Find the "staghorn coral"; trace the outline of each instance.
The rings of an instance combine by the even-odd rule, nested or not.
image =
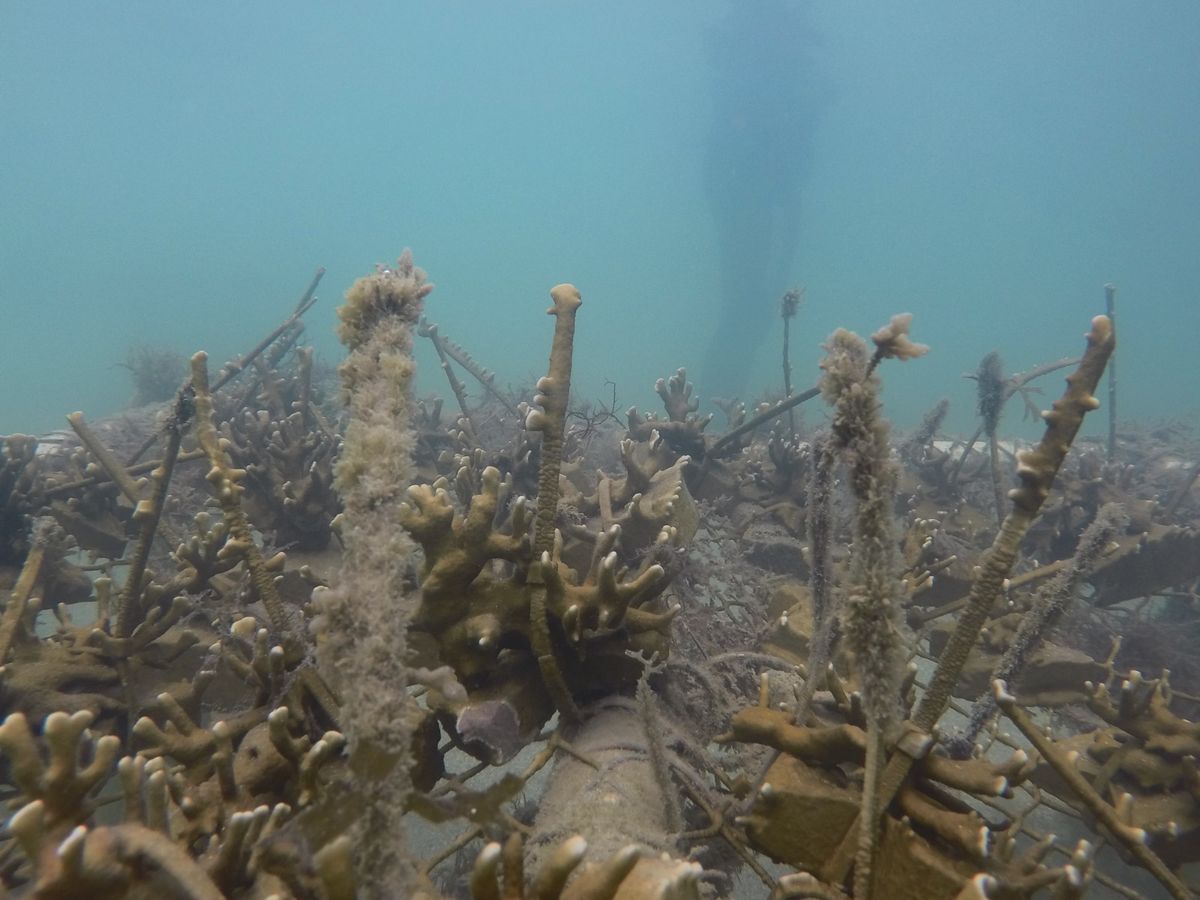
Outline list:
[[[199,728],[179,706],[168,702],[169,730],[162,732],[144,719],[138,730],[154,742],[146,753],[121,758],[116,767],[122,803],[121,818],[99,825],[94,822],[99,787],[111,778],[121,741],[113,735],[96,738],[88,729],[95,718],[87,711],[51,714],[41,729],[47,760],[24,714],[11,714],[0,727],[0,748],[11,764],[19,809],[8,824],[33,869],[27,876],[32,896],[47,898],[89,896],[108,898],[157,897],[185,900],[262,895],[302,881],[301,872],[269,857],[266,849],[282,835],[295,814],[313,803],[323,772],[341,747],[341,735],[330,731],[315,742],[294,734],[287,708],[275,709],[266,722],[216,723],[210,731]],[[293,896],[351,897],[338,890],[331,852],[308,863],[315,891],[297,891]],[[263,803],[272,796],[287,796],[287,802]]]
[[[1147,832],[1131,823],[1131,796],[1125,793],[1114,806],[1104,801],[1092,786],[1076,769],[1074,759],[1058,747],[1039,730],[1026,712],[1016,705],[1015,698],[1008,694],[1003,681],[995,681],[994,694],[998,705],[1065,782],[1074,794],[1132,856],[1157,879],[1173,898],[1184,900],[1193,896],[1191,891],[1147,845]]]
[[[998,352],[993,351],[983,358],[974,377],[977,383],[978,409],[982,429],[988,440],[996,516],[998,522],[1002,521],[1004,507],[1000,479],[1000,467],[997,429],[1006,396],[1002,362]]]
[[[1017,473],[1021,485],[1009,492],[1012,507],[988,554],[984,567],[974,585],[964,613],[960,616],[949,644],[943,654],[930,688],[917,712],[916,724],[923,730],[930,729],[944,710],[949,695],[990,608],[1013,564],[1021,538],[1033,522],[1046,498],[1086,413],[1099,407],[1093,392],[1116,343],[1110,325],[1105,317],[1097,316],[1087,336],[1087,349],[1077,369],[1067,380],[1068,390],[1043,417],[1046,422],[1045,434],[1037,447],[1020,455]]]
[[[229,443],[229,451],[236,464],[247,471],[247,498],[252,518],[262,526],[272,528],[276,545],[306,551],[319,551],[327,546],[331,537],[330,522],[340,510],[340,502],[333,488],[333,466],[341,448],[341,438],[319,427],[313,428],[302,411],[297,411],[280,418],[272,418],[265,410],[255,414],[245,409],[240,415],[223,423],[222,431]]]
[[[790,344],[790,328],[791,320],[796,316],[803,301],[805,292],[804,287],[790,289],[784,293],[780,301],[780,314],[783,321],[783,335],[782,362],[784,381],[784,390],[785,396],[789,396],[793,393],[792,380],[792,370]],[[789,409],[789,432],[794,433],[796,428],[794,411]]]
[[[248,530],[261,513],[241,506],[244,473],[226,455],[234,448],[213,433],[214,404],[202,355],[194,363],[197,430],[211,465],[210,476],[223,515],[214,523],[206,512],[196,515],[197,534],[176,548],[176,576],[159,581],[140,553],[139,572],[117,599],[109,586],[103,590],[96,625],[78,627],[62,612],[62,650],[95,660],[95,674],[112,676],[104,694],[75,693],[77,703],[141,714],[131,730],[145,764],[128,766],[134,795],[148,790],[147,800],[129,806],[135,820],[118,826],[88,827],[71,840],[69,854],[108,848],[113,867],[98,875],[85,867],[41,871],[48,891],[66,890],[66,884],[97,891],[95,878],[110,877],[119,891],[162,890],[188,896],[279,892],[284,885],[297,896],[347,896],[347,884],[357,881],[361,890],[378,883],[370,868],[410,864],[389,827],[375,827],[359,845],[357,874],[345,875],[350,844],[341,837],[368,796],[400,815],[405,805],[375,782],[408,747],[398,734],[413,734],[415,765],[398,767],[428,791],[442,770],[425,777],[428,759],[440,759],[430,718],[419,716],[398,725],[381,717],[356,724],[355,690],[348,691],[344,665],[336,668],[339,697],[326,693],[294,652],[270,642],[292,636],[291,613],[277,607],[288,581],[285,557],[262,558]],[[483,547],[482,566],[506,556],[520,569],[517,579],[498,578],[487,602],[511,587],[521,597],[519,623],[526,646],[532,648],[529,573],[541,574],[547,621],[554,624],[554,654],[561,654],[573,690],[604,694],[635,683],[642,667],[624,654],[631,647],[665,655],[665,631],[674,611],[657,603],[666,578],[655,558],[668,559],[678,539],[669,527],[643,560],[638,556],[684,505],[683,460],[662,477],[652,470],[645,494],[636,494],[623,512],[639,545],[627,552],[615,523],[583,541],[585,565],[579,577],[560,560],[562,543],[552,528],[550,552],[534,559],[517,503],[515,533],[506,551]],[[151,657],[173,667],[180,658],[164,656],[190,615],[191,603],[182,595],[206,591],[220,603],[222,620],[239,602],[264,601],[271,628],[260,628],[252,619],[234,619],[211,645],[199,676],[150,698],[122,696],[123,671],[139,682]],[[353,632],[355,663],[379,664],[367,636],[389,652],[383,681],[355,677],[352,689],[384,684],[368,699],[396,706],[398,688],[409,676],[429,686],[428,701],[444,711],[459,703],[464,733],[496,737],[484,722],[489,704],[429,670],[408,671],[403,658],[390,652],[405,640],[403,622],[372,620],[372,633]],[[431,538],[441,525],[436,488],[419,503],[420,491],[406,495],[392,488],[401,478],[376,479],[387,458],[372,457],[361,468],[354,463],[380,447],[381,429],[357,433],[352,425],[339,474],[348,502],[340,533],[352,547],[358,523],[387,503],[378,493],[413,499],[415,512],[405,523]],[[425,548],[436,572],[460,571],[462,561],[481,566],[473,539],[513,512],[501,500],[498,473],[473,456],[456,482],[460,500],[475,509],[471,525],[457,542],[433,541]],[[338,642],[339,618],[363,614],[338,605],[352,570],[376,575],[366,599],[379,605],[378,574],[405,573],[405,562],[390,556],[386,567],[347,565],[335,588],[315,595],[320,654],[326,661]],[[56,663],[52,645],[30,644],[37,658],[21,658],[4,685],[28,700],[35,697],[34,681],[72,691],[83,685],[83,669]],[[333,804],[310,779],[317,763],[303,763],[305,746],[336,764],[342,739],[312,729],[333,717],[346,722],[348,770],[335,776],[344,791],[341,803]],[[406,377],[412,367],[393,358],[362,359],[373,347],[369,338],[358,343],[344,371],[351,395],[371,392],[375,372]],[[216,685],[232,676],[248,688],[254,704],[223,724],[207,727],[202,716]],[[154,517],[168,506],[169,470],[155,474],[154,495],[138,519],[144,524],[138,546],[146,549],[154,539]],[[136,859],[152,860],[175,873],[167,886],[137,881]],[[343,874],[313,881],[301,868],[335,856]],[[262,402],[279,411],[278,381],[263,375]],[[452,596],[431,570],[424,586],[431,602]],[[292,819],[268,806],[243,807],[267,796],[302,812]],[[388,332],[388,318],[354,314],[346,318]],[[110,458],[109,475],[125,480],[128,493],[137,496],[146,488],[128,479]],[[252,576],[253,591],[239,598],[239,572],[244,566]],[[242,769],[241,758],[261,761],[261,775]],[[388,352],[407,349],[402,341],[382,341]],[[383,411],[407,413],[405,398]],[[396,270],[401,277],[414,275],[403,259]],[[428,800],[413,798],[415,808],[429,810]],[[385,297],[384,306],[396,313],[401,307]],[[358,342],[362,334],[350,328],[347,339]],[[536,664],[530,670],[544,692]],[[378,299],[381,291],[369,291],[366,300]],[[99,454],[102,442],[88,435]],[[495,500],[485,516],[488,494]],[[168,429],[173,441],[182,429]]]
[[[487,759],[503,760],[533,736],[556,709],[577,716],[578,701],[599,698],[635,685],[641,667],[624,655],[629,648],[666,657],[668,624],[677,610],[659,605],[667,574],[654,556],[687,543],[696,525],[679,469],[655,472],[644,479],[645,492],[631,490],[641,469],[631,462],[617,517],[610,488],[600,529],[575,528],[570,553],[576,568],[567,563],[568,547],[558,523],[558,491],[539,491],[535,515],[523,497],[505,504],[501,491],[507,491],[499,470],[488,466],[479,473],[477,490],[466,466],[456,480],[463,511],[455,509],[446,480],[410,487],[397,520],[424,549],[420,603],[412,618],[413,628],[431,638],[437,661],[451,666],[467,689],[467,702],[442,710],[442,717],[468,750]],[[554,459],[555,436],[560,436],[570,369],[562,354],[569,354],[579,293],[560,285],[553,294],[557,319],[549,376],[539,381],[541,410],[529,413],[530,426],[543,432],[539,485],[557,484],[561,459]],[[636,560],[648,542],[656,551]],[[536,546],[539,536],[549,537],[544,551]],[[511,565],[498,570],[492,563],[502,560]]]
[[[697,459],[703,459],[705,454],[705,440],[703,432],[712,419],[712,415],[696,416],[700,401],[692,398],[693,386],[687,379],[687,370],[682,367],[667,379],[659,379],[654,388],[662,400],[668,418],[662,419],[654,415],[644,416],[632,408],[626,413],[630,436],[640,441],[662,441],[675,453],[689,455]]]
[[[555,316],[555,327],[547,375],[538,380],[535,402],[541,409],[528,412],[525,428],[542,434],[542,460],[539,470],[537,507],[534,522],[533,552],[539,557],[552,547],[559,492],[558,479],[562,460],[563,440],[570,388],[576,312],[582,303],[579,291],[571,284],[559,284],[551,290],[552,305],[546,313]]]
[[[1090,850],[1077,848],[1069,864],[1058,869],[1040,865],[1038,855],[1027,861],[1014,852],[1012,842],[980,831],[981,821],[957,821],[953,806],[933,811],[948,798],[934,790],[932,803],[912,791],[955,770],[949,759],[932,748],[932,741],[915,727],[939,700],[938,680],[958,677],[953,661],[943,652],[942,664],[935,672],[934,683],[912,712],[913,719],[893,736],[893,758],[883,773],[880,786],[880,808],[893,804],[910,817],[911,829],[932,840],[942,854],[950,845],[958,848],[949,854],[987,868],[987,878],[969,881],[988,896],[1026,896],[1044,886],[1054,884],[1063,896],[1080,896],[1092,871]],[[783,769],[769,769],[766,777],[759,780],[761,799],[756,799],[753,814],[748,820],[752,842],[786,856],[785,848],[804,847],[815,854],[805,865],[819,866],[825,891],[836,891],[846,877],[855,844],[853,834],[862,832],[852,826],[862,804],[862,817],[869,817],[872,804],[853,793],[844,797],[843,813],[835,813],[834,807],[811,804],[832,802],[820,781],[785,773]],[[1089,348],[1078,373],[1069,378],[1067,394],[1047,416],[1047,434],[1038,452],[1027,454],[1021,476],[1025,486],[1012,493],[1018,509],[1028,516],[1045,495],[1050,475],[1060,464],[1083,414],[1094,405],[1089,389],[1098,378],[1112,343],[1104,319],[1097,320],[1089,337]],[[785,727],[793,730],[788,748],[809,755],[819,768],[833,760],[865,760],[868,741],[860,730],[860,743],[837,743],[835,736],[844,735],[844,729],[828,731],[829,744],[816,721],[806,726],[794,724],[801,711],[769,711],[779,722],[763,734]],[[848,693],[832,668],[827,674],[828,690],[846,723],[861,729],[870,722],[867,698]],[[897,851],[911,863],[931,859],[910,836],[898,844],[891,816],[883,816],[881,840],[893,849],[879,853],[881,872],[898,862]],[[798,817],[841,823],[821,833],[835,832],[846,837],[822,844],[823,836],[791,830]],[[964,874],[950,874],[943,888],[938,888],[929,869],[921,878],[923,894],[945,890],[947,896],[956,895]],[[971,780],[958,785],[978,798],[988,796],[986,784]],[[919,561],[909,574],[910,584],[918,588],[929,578]],[[909,771],[925,765],[935,766],[939,775],[908,778]],[[739,713],[735,728],[744,738],[756,733]],[[902,880],[897,870],[891,870],[883,882],[897,890]],[[856,348],[857,372],[871,369],[862,349]],[[1022,762],[1013,773],[1012,787],[1033,768]],[[799,606],[784,612],[783,621],[800,610]],[[862,665],[855,665],[853,678],[862,677]],[[860,883],[856,888],[856,896],[870,889]],[[851,555],[851,578],[859,562]],[[768,715],[763,698],[758,716]],[[1089,541],[1089,546],[1104,546],[1105,540]],[[855,378],[846,378],[842,384],[855,384]],[[869,779],[871,766],[867,764],[864,777]],[[771,765],[784,765],[778,757]],[[811,695],[806,691],[797,702]],[[1034,806],[1039,802],[1034,788]],[[839,424],[835,417],[834,434]]]
[[[743,823],[752,842],[776,859],[815,870],[836,850],[841,834],[851,826],[862,800],[839,776],[839,767],[849,763],[860,767],[867,762],[869,738],[862,707],[845,694],[836,674],[829,677],[832,690],[813,725],[797,726],[790,711],[770,707],[764,694],[757,705],[740,710],[732,719],[730,730],[717,738],[722,742],[742,741],[766,745],[778,751]],[[983,818],[954,799],[944,788],[967,792],[976,797],[1006,797],[1032,773],[1034,764],[1023,751],[1015,751],[1003,760],[972,759],[958,762],[936,754],[925,755],[917,764],[920,777],[904,787],[896,802],[909,821],[901,828],[889,815],[880,818],[875,880],[891,896],[948,896],[972,871],[988,862],[992,837]]]

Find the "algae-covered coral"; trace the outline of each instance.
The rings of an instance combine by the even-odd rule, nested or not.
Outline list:
[[[730,412],[723,432],[702,415],[684,368],[657,383],[665,414],[596,415],[572,405],[572,344],[589,326],[580,290],[554,286],[548,369],[531,396],[507,395],[488,372],[421,315],[431,287],[409,253],[352,285],[340,310],[342,411],[317,402],[310,352],[292,347],[312,289],[283,326],[212,381],[202,353],[148,437],[71,416],[80,440],[40,451],[37,437],[6,436],[0,461],[0,572],[8,598],[0,619],[0,740],[10,817],[0,850],[0,878],[11,895],[37,897],[319,898],[472,896],[476,898],[981,897],[1191,895],[1186,867],[1200,856],[1197,702],[1200,675],[1166,622],[1191,606],[1200,565],[1185,447],[1170,434],[1127,434],[1119,458],[1077,437],[1115,343],[1110,320],[1097,316],[1037,445],[1001,456],[998,408],[1026,382],[988,363],[987,455],[939,435],[943,405],[893,453],[884,411],[888,366],[924,353],[908,336],[912,317],[898,315],[866,341],[843,329],[830,339],[820,388]],[[413,397],[413,341],[435,341],[461,417],[443,422],[441,403]],[[830,406],[829,431],[782,425],[782,414],[822,393]],[[996,529],[994,479],[1013,483]],[[1135,459],[1174,459],[1182,464],[1133,467]],[[477,400],[452,366],[480,383]]]

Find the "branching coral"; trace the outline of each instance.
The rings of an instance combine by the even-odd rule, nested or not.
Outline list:
[[[542,409],[529,411],[526,422],[527,430],[540,432],[542,436],[542,461],[539,471],[538,494],[534,528],[533,552],[537,558],[550,550],[553,544],[559,490],[558,481],[562,459],[564,427],[570,390],[576,313],[582,303],[580,292],[571,284],[561,284],[551,290],[552,305],[546,312],[555,317],[555,327],[547,375],[538,380],[535,402]]]
[[[321,550],[328,544],[331,534],[330,523],[341,507],[333,487],[333,463],[341,448],[341,438],[311,424],[300,410],[274,419],[264,410],[255,414],[247,410],[223,424],[222,432],[229,442],[229,450],[236,464],[246,469],[247,500],[252,518],[262,527],[272,529],[276,546],[293,547],[303,551]]]
[[[1122,801],[1115,807],[1105,802],[1075,767],[1073,760],[1042,733],[1032,721],[1027,713],[1016,705],[1014,697],[1007,693],[1004,682],[996,681],[994,688],[997,703],[1031,743],[1053,767],[1055,771],[1066,783],[1074,794],[1132,856],[1159,881],[1172,897],[1182,900],[1193,897],[1192,893],[1146,844],[1146,831],[1135,827],[1128,821],[1131,798]]]
[[[915,722],[921,730],[929,731],[941,715],[964,663],[1016,557],[1021,538],[1033,521],[1045,500],[1086,414],[1099,406],[1093,393],[1115,344],[1111,326],[1105,317],[1097,316],[1087,336],[1087,349],[1076,371],[1067,378],[1067,391],[1043,416],[1046,422],[1045,434],[1037,447],[1020,455],[1017,473],[1020,485],[1009,492],[1012,507],[988,554],[982,571],[973,586],[967,607],[959,618],[950,642],[943,654],[928,691],[917,710]]]
[[[687,379],[687,369],[681,368],[667,379],[659,379],[654,388],[662,400],[668,418],[663,419],[653,415],[643,416],[632,407],[627,413],[629,432],[632,437],[641,441],[655,440],[664,442],[676,453],[689,455],[697,459],[703,459],[705,452],[704,430],[712,419],[711,413],[700,417],[695,414],[699,407],[699,401],[692,398],[693,386]]]
[[[741,821],[753,843],[775,858],[816,871],[836,849],[839,835],[852,824],[861,800],[840,775],[841,766],[866,764],[869,742],[863,710],[848,697],[836,675],[830,673],[831,703],[822,704],[821,717],[809,726],[795,725],[792,711],[770,707],[764,692],[758,705],[738,711],[722,741],[748,741],[772,747],[781,754],[773,762],[748,814]],[[875,878],[885,896],[949,896],[974,868],[990,865],[993,834],[979,815],[957,801],[945,788],[982,797],[1006,797],[1032,772],[1032,761],[1020,750],[1001,762],[978,759],[957,762],[936,754],[925,755],[917,764],[919,777],[905,786],[896,803],[907,819],[902,828],[890,815],[880,819]]]
[[[166,702],[171,724],[164,733],[145,720],[138,729],[152,743],[146,753],[122,758],[116,768],[123,805],[123,822],[109,815],[107,825],[95,824],[96,792],[110,778],[121,742],[116,736],[94,737],[89,730],[94,718],[89,712],[51,714],[42,727],[46,759],[23,714],[10,715],[0,727],[0,749],[8,758],[21,807],[8,824],[34,870],[28,877],[36,897],[169,897],[184,900],[215,900],[222,897],[263,895],[303,880],[302,871],[270,856],[268,848],[279,839],[295,813],[312,804],[324,770],[336,756],[343,738],[333,731],[314,741],[294,734],[288,708],[277,708],[264,723],[218,723],[210,730],[200,729],[176,703]],[[329,853],[304,862],[317,891],[292,895],[349,899],[350,893],[338,891]],[[287,802],[263,802],[283,795]]]
[[[625,571],[622,527],[615,525],[593,538],[589,566],[579,574],[562,562],[562,539],[558,538],[540,560],[534,561],[526,532],[529,522],[526,502],[518,497],[501,527],[496,524],[501,482],[498,470],[489,467],[482,472],[480,492],[470,497],[463,514],[454,509],[445,482],[411,487],[398,519],[425,551],[421,601],[411,624],[414,630],[435,640],[437,659],[451,665],[469,691],[470,702],[447,711],[462,741],[486,757],[506,757],[546,721],[554,709],[532,635],[535,597],[539,593],[562,686],[573,697],[598,697],[635,683],[639,667],[623,655],[630,648],[665,654],[667,627],[675,611],[655,605],[666,580],[664,570],[648,555],[634,571]],[[674,529],[661,530],[657,545],[667,552],[679,539]],[[513,564],[511,571],[495,570],[492,562],[502,560]]]

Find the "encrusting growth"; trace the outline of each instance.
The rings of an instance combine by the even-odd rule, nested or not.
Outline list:
[[[526,423],[526,429],[542,433],[542,463],[539,470],[537,508],[535,520],[533,550],[535,559],[552,549],[559,489],[558,480],[561,468],[563,436],[570,386],[576,313],[582,302],[580,292],[571,284],[560,284],[551,289],[552,307],[546,312],[556,317],[555,327],[547,375],[538,380],[535,402],[542,409],[529,412]]]
[[[1108,318],[1099,315],[1092,320],[1085,352],[1077,368],[1067,379],[1067,390],[1043,416],[1047,428],[1037,448],[1019,453],[1017,474],[1020,485],[1008,492],[1012,505],[973,583],[968,600],[943,651],[928,688],[914,712],[910,725],[918,735],[928,735],[944,713],[965,663],[1017,557],[1020,542],[1037,517],[1086,414],[1100,406],[1094,392],[1116,342]],[[893,752],[880,779],[879,804],[888,805],[907,779],[917,757],[906,752]],[[841,880],[849,865],[849,853],[838,852],[822,873],[828,880]],[[914,740],[914,746],[927,753],[929,741]]]
[[[804,296],[804,288],[794,288],[787,291],[780,300],[780,312],[784,327],[783,344],[783,369],[785,398],[793,394],[792,382],[792,369],[790,347],[790,322],[796,316]],[[795,433],[795,422],[794,411],[789,408],[788,412],[790,432]]]
[[[904,653],[899,602],[902,592],[892,516],[896,476],[890,455],[887,424],[879,417],[879,380],[872,372],[882,358],[914,359],[928,350],[907,338],[911,315],[900,315],[871,336],[877,350],[869,357],[865,340],[843,328],[835,332],[826,347],[821,390],[834,409],[831,429],[835,446],[845,454],[850,486],[856,502],[854,549],[849,595],[843,607],[845,638],[854,656],[861,681],[868,733],[859,851],[855,872],[855,897],[869,897],[879,811],[875,790],[885,742],[895,723]]]
[[[547,590],[539,587],[544,583],[552,565],[564,432],[570,388],[576,312],[582,304],[580,293],[572,284],[560,284],[551,289],[552,306],[546,312],[556,318],[547,376],[538,380],[535,402],[542,410],[530,410],[526,422],[526,430],[542,432],[542,443],[532,553],[534,564],[530,569],[529,582],[533,586],[530,598],[530,638],[543,678],[557,708],[568,719],[579,719],[579,712],[568,690],[554,653],[547,612]]]
[[[245,470],[233,467],[217,433],[213,420],[213,405],[207,370],[207,354],[202,351],[192,357],[192,388],[195,398],[195,416],[194,429],[197,441],[208,456],[211,467],[206,476],[220,505],[232,539],[222,552],[228,555],[236,552],[243,557],[259,600],[266,609],[272,626],[279,637],[289,662],[297,662],[302,653],[297,635],[293,633],[290,618],[275,588],[275,568],[282,563],[282,559],[265,560],[252,536],[249,522],[241,506],[240,497],[243,490],[240,483],[246,474]]]
[[[1067,378],[1067,391],[1043,416],[1047,426],[1042,440],[1036,448],[1020,453],[1017,474],[1020,484],[1009,492],[1012,507],[988,554],[981,573],[973,585],[967,606],[959,618],[951,639],[944,651],[929,688],[914,716],[915,724],[923,731],[930,730],[944,710],[964,664],[1015,560],[1021,539],[1035,519],[1046,498],[1086,413],[1095,410],[1099,404],[1093,393],[1115,344],[1110,323],[1106,317],[1096,316],[1087,337],[1088,347],[1076,371]]]
[[[1014,684],[1029,657],[1045,637],[1047,630],[1056,623],[1075,598],[1077,590],[1098,564],[1104,551],[1125,519],[1122,510],[1118,504],[1106,504],[1082,535],[1073,559],[1039,589],[1003,656],[992,673],[990,680]],[[975,701],[964,733],[946,742],[952,755],[963,759],[970,755],[976,739],[997,710],[993,693],[989,689]]]
[[[1003,495],[1000,480],[999,447],[997,431],[1000,417],[1006,397],[1002,363],[998,352],[993,351],[985,356],[981,362],[975,376],[977,383],[978,409],[984,431],[988,438],[992,481],[995,500],[995,511],[998,522],[1002,520],[1004,512]]]
[[[319,659],[333,674],[342,699],[341,724],[348,741],[351,768],[361,788],[362,809],[355,837],[358,885],[378,896],[402,896],[415,874],[401,822],[411,784],[409,747],[411,732],[405,653],[407,628],[419,598],[406,592],[403,577],[414,549],[413,540],[397,524],[409,477],[414,437],[410,423],[410,394],[415,365],[410,352],[424,297],[433,289],[406,249],[394,269],[384,268],[354,283],[339,311],[339,336],[350,352],[339,370],[351,412],[343,452],[336,470],[336,484],[345,508],[341,533],[345,549],[340,583],[318,597]]]

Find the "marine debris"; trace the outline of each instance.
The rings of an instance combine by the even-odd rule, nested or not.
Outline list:
[[[928,349],[910,340],[911,315],[898,315],[865,340],[843,328],[829,338],[820,384],[794,392],[786,345],[783,400],[729,408],[720,428],[701,408],[683,367],[656,382],[661,413],[591,404],[571,395],[572,348],[588,331],[586,298],[570,283],[551,288],[548,370],[528,397],[514,394],[424,314],[431,287],[409,252],[352,285],[341,308],[341,397],[327,389],[301,333],[321,272],[280,327],[212,378],[203,352],[153,416],[131,412],[108,422],[71,414],[72,432],[53,442],[19,434],[0,438],[0,754],[9,819],[0,840],[0,881],[9,896],[44,898],[623,898],[999,898],[1194,895],[1189,867],[1200,860],[1200,667],[1194,659],[1200,562],[1198,447],[1183,428],[1116,426],[1110,443],[1078,437],[1116,343],[1110,319],[1093,318],[1082,355],[1005,377],[998,353],[979,366],[981,429],[967,441],[944,437],[945,400],[899,442],[885,420],[888,360],[915,360]],[[1055,368],[1070,368],[1065,391],[1045,413],[1042,441],[1009,455],[998,425],[1006,403]],[[413,397],[414,338],[433,342],[454,401]],[[822,396],[828,424],[781,423],[781,415]]]

